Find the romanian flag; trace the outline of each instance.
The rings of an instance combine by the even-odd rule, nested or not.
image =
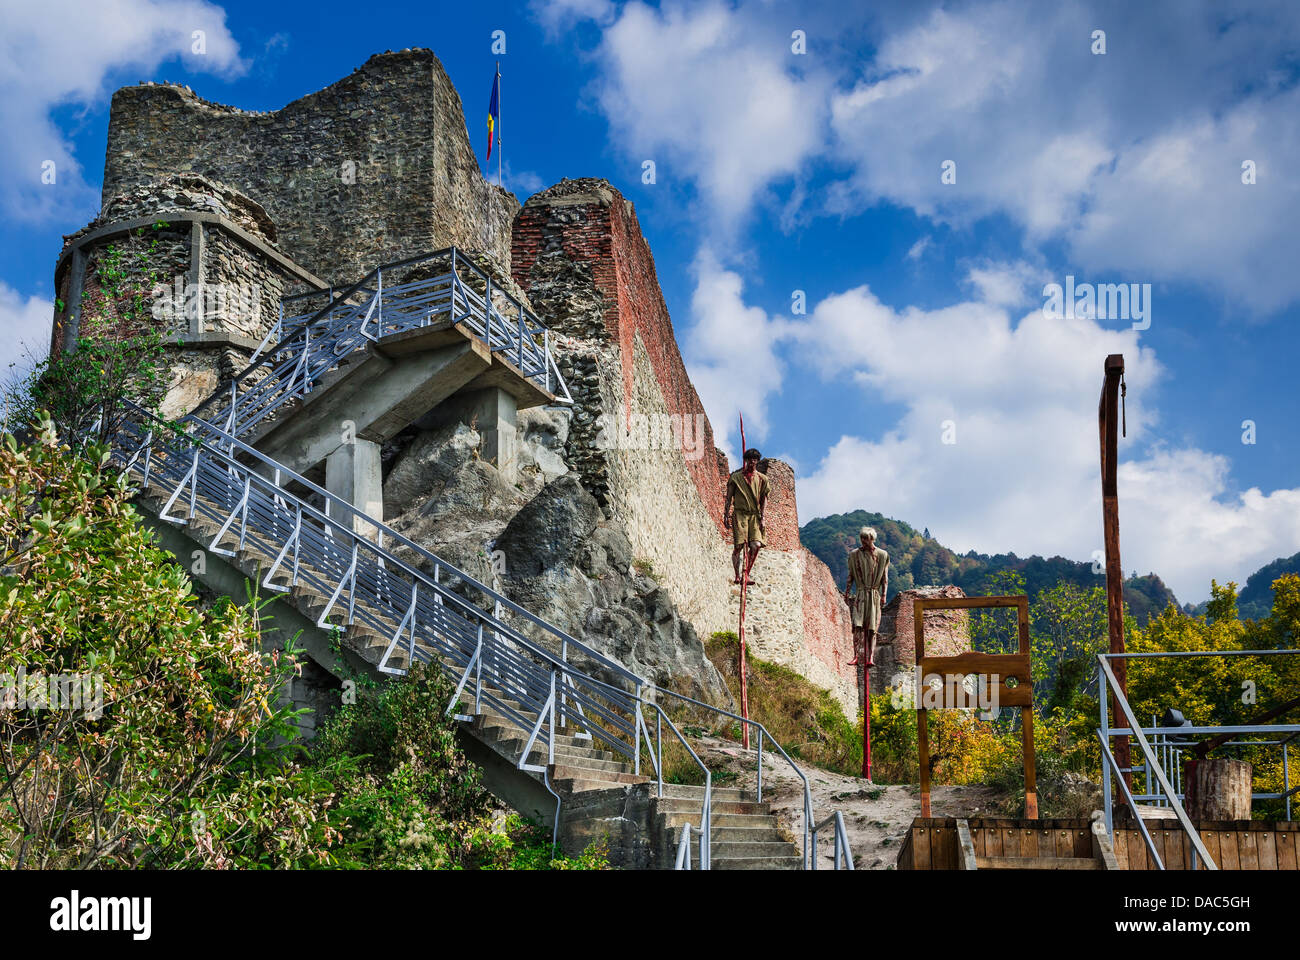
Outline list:
[[[488,141],[487,159],[490,160],[494,143],[494,139],[499,129],[500,123],[500,75],[499,64],[492,88],[487,121]]]

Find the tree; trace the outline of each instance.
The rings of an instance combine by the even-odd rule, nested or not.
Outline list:
[[[1066,580],[1049,589],[1041,592],[1030,607],[1032,656],[1035,701],[1043,715],[1049,715],[1055,708],[1068,709],[1096,672],[1096,655],[1106,650],[1108,645],[1108,624],[1105,589],[1099,586],[1086,590]]]

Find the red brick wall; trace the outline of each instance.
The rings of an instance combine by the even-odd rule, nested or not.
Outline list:
[[[784,551],[796,551],[802,549],[799,534],[797,511],[795,500],[795,480],[793,469],[785,462],[778,460],[766,460],[763,464],[770,486],[764,517],[766,541],[769,546]]]
[[[942,597],[946,598],[965,597],[963,590],[954,585],[939,587],[927,587],[905,591],[894,596],[882,611],[880,642],[892,644],[893,660],[898,669],[911,669],[915,664],[914,601],[917,597],[931,598]],[[966,610],[927,610],[925,614],[926,655],[943,656],[955,655],[969,650],[968,615]]]
[[[859,683],[857,668],[847,665],[853,656],[851,617],[826,564],[805,548],[799,547],[803,561],[802,596],[805,644],[811,653],[830,667],[835,674],[855,684]]]
[[[706,413],[684,366],[671,320],[657,280],[653,256],[641,231],[632,205],[604,181],[568,181],[529,201],[516,218],[512,241],[512,275],[522,288],[529,289],[531,268],[548,244],[559,243],[568,258],[588,264],[596,287],[605,295],[605,336],[619,343],[624,380],[624,397],[631,396],[635,339],[639,335],[650,360],[668,412],[688,416]],[[701,498],[720,531],[725,531],[722,520],[727,474],[725,458],[716,452],[713,428],[704,415],[704,458],[685,461]],[[553,229],[555,209],[544,199],[555,191],[556,206],[563,206],[563,228]],[[591,202],[565,200],[574,195],[591,194]]]
[[[632,394],[634,347],[638,336],[646,351],[669,414],[704,414],[703,406],[684,366],[671,320],[657,280],[653,256],[640,228],[632,205],[603,180],[564,181],[529,200],[516,218],[512,241],[512,271],[515,281],[539,303],[555,291],[547,289],[546,264],[533,271],[545,254],[556,253],[580,265],[603,296],[598,321],[593,324],[589,311],[571,311],[572,301],[560,298],[560,313],[569,315],[557,332],[585,339],[603,339],[619,345],[624,398]],[[771,485],[765,516],[768,546],[800,558],[804,642],[809,652],[829,667],[836,676],[856,686],[856,670],[846,665],[852,657],[851,620],[827,566],[800,545],[793,469],[783,461],[769,460],[763,465]],[[715,448],[714,432],[705,416],[705,457],[686,463],[701,500],[723,536],[730,536],[722,522],[726,480],[730,469],[725,456]]]

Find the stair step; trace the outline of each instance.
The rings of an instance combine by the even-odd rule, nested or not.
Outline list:
[[[798,855],[791,856],[725,857],[720,857],[714,854],[711,861],[711,869],[716,870],[799,870],[803,868],[803,858]]]
[[[639,777],[645,774],[634,774],[633,766],[619,761],[606,761],[586,758],[581,756],[567,755],[557,753],[555,759],[556,767],[584,771],[583,776],[590,776],[603,775],[609,773],[635,775]]]
[[[551,779],[558,780],[580,779],[618,783],[627,783],[631,784],[648,782],[648,777],[618,770],[603,769],[580,766],[571,766],[557,762],[551,770]]]
[[[770,803],[758,803],[752,800],[727,800],[714,797],[711,803],[711,811],[715,819],[719,815],[770,816]],[[657,808],[660,812],[673,817],[684,817],[697,827],[702,810],[703,797],[687,799],[665,797],[657,800]],[[668,790],[669,785],[665,784],[664,790]]]
[[[773,815],[769,814],[724,813],[719,811],[716,805],[711,813],[714,834],[725,828],[753,829],[758,828],[766,829],[774,825]],[[697,827],[702,812],[698,804],[693,811],[678,811],[665,814],[662,810],[659,811],[673,831],[675,836],[685,822]]]
[[[1091,858],[1033,857],[990,857],[976,855],[976,869],[1026,870],[1105,870],[1103,861]]]
[[[515,741],[519,745],[513,749],[515,753],[521,752],[527,736],[527,731],[523,731],[515,724],[495,718],[485,721],[481,717],[478,728],[484,739],[504,745]],[[554,737],[557,748],[581,748],[592,742],[570,735],[558,734]],[[536,743],[545,743],[545,737],[540,732]]]
[[[704,793],[704,785],[665,784],[663,786],[663,798],[674,799],[695,800],[697,807],[703,801]],[[748,801],[752,802],[756,800],[756,792],[734,788],[723,788],[714,786],[711,791],[711,797],[713,801]]]
[[[561,792],[578,793],[596,790],[606,790],[618,788],[626,788],[632,785],[628,783],[582,778],[573,778],[557,779],[552,777],[551,781],[556,790]]]
[[[727,841],[720,842],[715,839],[712,845],[712,855],[715,860],[724,859],[746,859],[792,857],[798,858],[798,849],[787,841],[782,840],[765,842]]]
[[[764,826],[725,826],[718,823],[715,816],[712,825],[711,838],[715,849],[721,844],[744,843],[790,843],[781,836],[775,822],[775,818],[763,818],[770,821]]]
[[[569,745],[557,743],[555,749],[555,756],[569,758],[582,762],[591,761],[614,762],[622,763],[631,769],[631,765],[620,759],[620,756],[611,751],[591,749],[576,745]],[[499,745],[508,751],[518,753],[522,751],[525,744],[523,739],[497,741]],[[547,745],[539,740],[534,743],[530,756],[539,757],[547,756],[548,752]]]

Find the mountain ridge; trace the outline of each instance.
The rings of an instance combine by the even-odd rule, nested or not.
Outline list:
[[[829,567],[838,584],[844,583],[847,575],[847,553],[857,545],[858,529],[870,525],[878,531],[878,544],[891,555],[891,583],[898,591],[922,585],[956,584],[968,595],[986,594],[993,576],[1004,571],[1014,570],[1024,575],[1030,599],[1064,579],[1086,588],[1104,585],[1104,574],[1094,573],[1091,561],[1076,561],[1058,556],[1047,558],[1037,555],[1021,558],[1012,552],[992,555],[971,551],[959,554],[907,523],[871,511],[859,510],[813,519],[799,528],[803,544]],[[1179,606],[1173,591],[1152,571],[1144,576],[1132,575],[1124,581],[1125,601],[1140,625],[1172,603]],[[1300,566],[1300,553],[1294,560]]]

